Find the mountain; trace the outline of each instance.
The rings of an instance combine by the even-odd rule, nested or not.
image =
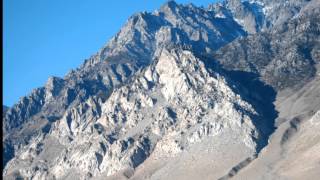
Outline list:
[[[254,0],[250,1],[234,0],[228,0],[205,7],[197,7],[192,4],[182,5],[169,1],[153,13],[145,12],[134,14],[111,40],[94,55],[84,61],[80,67],[71,71],[63,78],[55,77],[49,78],[45,86],[37,89],[3,113],[3,178],[8,179],[12,178],[45,179],[220,179],[256,179],[260,177],[267,179],[280,179],[304,177],[311,180],[319,176],[318,154],[320,138],[317,132],[320,106],[319,83],[320,39],[319,2],[315,0]],[[308,163],[309,168],[299,172],[295,172],[301,165],[287,166],[288,162],[301,155],[300,161]],[[315,151],[314,161],[307,155]],[[302,148],[293,152],[297,146]]]
[[[315,64],[319,63],[319,29],[319,11],[315,9],[315,12],[308,12],[307,16],[305,12],[297,14],[294,18],[276,27],[269,31],[263,32],[253,36],[248,36],[244,38],[239,38],[220,49],[214,53],[214,57],[222,64],[225,69],[235,71],[243,71],[259,75],[262,79],[265,82],[278,90],[300,85],[304,85],[306,81],[310,80],[315,76],[316,70]]]
[[[2,106],[3,110],[3,116],[9,108],[10,107],[8,107],[4,105]]]

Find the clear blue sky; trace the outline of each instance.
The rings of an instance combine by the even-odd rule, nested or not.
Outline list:
[[[132,14],[141,11],[152,11],[160,7],[167,0],[4,0],[3,15],[4,24],[3,41],[4,48],[3,51],[4,67],[3,72],[3,93],[4,105],[11,106],[18,101],[20,97],[24,96],[30,93],[32,89],[43,86],[50,75],[63,77],[66,73],[82,64],[85,58],[89,57],[100,49],[121,27]],[[216,0],[175,0],[179,3],[187,3],[191,2],[196,5],[201,5],[206,6]]]

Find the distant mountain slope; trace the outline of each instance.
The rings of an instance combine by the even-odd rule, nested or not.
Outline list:
[[[107,175],[109,179],[212,179],[235,177],[252,162],[259,162],[261,150],[269,149],[268,139],[277,125],[290,123],[290,118],[281,116],[288,111],[282,106],[275,106],[272,102],[286,91],[296,92],[298,88],[307,88],[307,82],[313,82],[319,72],[317,68],[320,60],[320,35],[319,3],[315,0],[277,0],[272,1],[262,0],[245,1],[237,0],[227,0],[221,3],[212,4],[205,8],[197,7],[191,4],[183,5],[170,1],[154,12],[138,13],[129,18],[123,28],[98,52],[87,60],[78,68],[70,72],[63,78],[51,77],[43,87],[37,89],[3,113],[4,178],[57,179],[104,179]],[[305,112],[317,111],[317,106],[303,106]],[[309,104],[317,104],[317,97],[307,99]],[[302,114],[298,106],[294,106],[298,115]],[[274,136],[282,133],[276,130]],[[311,93],[313,97],[320,93]]]
[[[3,116],[9,108],[10,107],[8,107],[4,105],[2,106],[3,110]]]
[[[320,41],[319,37],[320,29],[320,16],[319,10],[305,12],[303,13],[297,14],[294,18],[276,27],[269,31],[264,32],[251,36],[240,38],[218,50],[214,56],[226,69],[233,70],[251,72],[259,75],[263,81],[277,89],[283,89],[304,84],[315,76],[316,71],[315,64],[318,64],[320,60],[319,54],[320,50]]]

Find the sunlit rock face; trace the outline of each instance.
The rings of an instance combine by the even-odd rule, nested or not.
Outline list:
[[[241,141],[253,154],[256,150],[256,141],[259,137],[259,132],[252,123],[253,117],[257,120],[264,118],[256,112],[252,106],[232,90],[224,77],[212,70],[208,70],[203,63],[189,51],[180,49],[167,50],[163,49],[155,61],[143,71],[137,74],[130,83],[114,90],[105,102],[99,102],[94,99],[90,98],[76,107],[66,111],[62,118],[52,123],[49,131],[39,135],[31,140],[32,144],[26,145],[16,157],[7,164],[6,173],[20,166],[22,161],[31,161],[33,165],[19,171],[22,177],[45,177],[50,176],[62,179],[74,169],[80,174],[88,176],[96,176],[102,173],[112,175],[118,171],[130,168],[134,169],[142,163],[153,153],[157,156],[175,156],[195,144],[201,142],[203,138],[215,136],[227,130],[238,137],[236,141]],[[51,144],[55,143],[55,157],[44,162],[43,158],[53,151]],[[43,172],[38,169],[40,165],[44,168]]]
[[[31,94],[23,98],[14,106],[3,111],[4,178],[49,179],[102,179],[106,178],[125,179],[215,179],[234,176],[234,170],[255,159],[263,148],[268,148],[269,137],[273,133],[278,110],[274,105],[277,93],[285,90],[304,87],[317,76],[317,67],[319,63],[319,7],[318,1],[269,1],[259,0],[251,1],[228,0],[205,7],[197,7],[191,4],[183,5],[170,1],[154,12],[144,12],[133,15],[113,38],[97,53],[89,58],[78,68],[71,71],[64,78],[50,77],[45,86],[34,90]],[[311,123],[317,124],[318,112],[314,105]]]

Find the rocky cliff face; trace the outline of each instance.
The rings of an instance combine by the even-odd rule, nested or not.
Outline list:
[[[293,18],[280,25],[277,26],[271,30],[257,34],[257,35],[240,38],[225,46],[214,53],[214,56],[226,69],[234,71],[244,71],[254,73],[260,76],[263,80],[263,81],[277,89],[282,89],[295,86],[303,85],[307,81],[311,79],[315,76],[316,70],[315,64],[318,64],[320,59],[319,56],[320,45],[319,38],[320,27],[319,10],[311,9],[306,15],[305,11],[298,14]]]
[[[97,102],[90,98],[79,106],[66,112],[62,118],[53,123],[48,133],[45,137],[41,134],[32,140],[33,144],[25,147],[14,159],[10,161],[5,170],[8,174],[13,173],[16,169],[20,169],[20,175],[24,177],[48,177],[63,178],[67,175],[75,172],[88,176],[96,176],[104,172],[110,175],[124,169],[137,168],[152,152],[158,156],[174,156],[190,146],[208,136],[214,136],[227,130],[238,137],[238,141],[243,142],[252,152],[256,151],[256,139],[263,138],[256,127],[255,129],[252,121],[262,121],[262,117],[254,110],[252,106],[243,100],[229,88],[229,85],[222,76],[214,72],[210,73],[199,59],[195,58],[191,52],[179,49],[170,51],[163,49],[158,59],[126,85],[114,90],[106,102],[100,104],[101,112],[97,112]],[[56,158],[47,158],[53,154],[57,154]],[[55,146],[54,151],[51,147],[54,141]],[[39,171],[38,167],[44,169]]]
[[[154,13],[144,12],[133,15],[124,26],[98,53],[87,59],[81,67],[68,73],[64,78],[53,77],[49,79],[45,86],[34,90],[30,95],[23,98],[3,115],[4,144],[4,177],[40,179],[84,179],[104,177],[117,177],[120,173],[122,178],[154,179],[164,179],[169,170],[162,169],[149,176],[142,178],[139,168],[147,167],[160,159],[165,159],[169,167],[174,165],[172,158],[184,159],[206,151],[211,158],[226,157],[225,161],[215,160],[220,163],[222,173],[246,158],[255,156],[267,143],[269,135],[273,132],[275,119],[277,115],[273,102],[278,91],[288,88],[304,86],[305,82],[317,75],[316,66],[319,62],[319,7],[318,1],[250,1],[228,0],[221,3],[213,4],[206,8],[202,8],[191,5],[180,5],[170,0]],[[229,151],[226,156],[220,153],[231,148],[238,148],[242,153]],[[210,177],[221,177],[225,174],[218,173]],[[182,178],[176,174],[171,177]],[[208,151],[207,146],[213,149]]]

